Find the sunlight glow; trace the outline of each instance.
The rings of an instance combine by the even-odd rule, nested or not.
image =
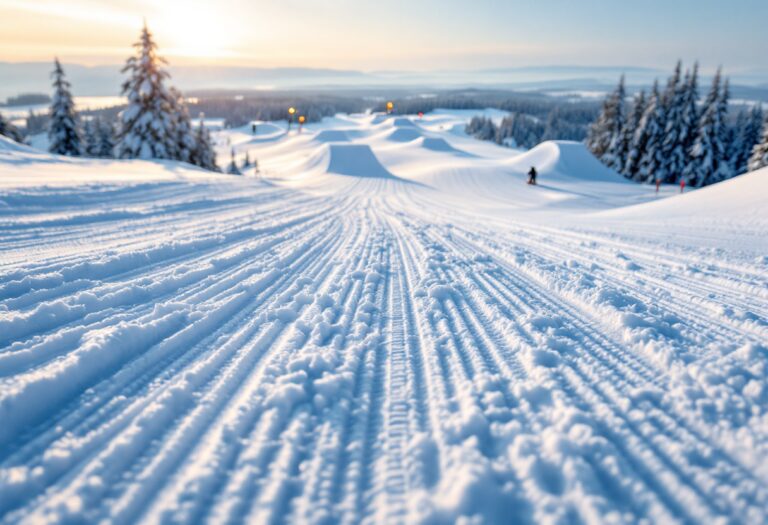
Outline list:
[[[160,42],[164,42],[163,55],[171,56],[197,58],[232,58],[238,55],[231,49],[236,43],[238,31],[235,21],[230,17],[225,18],[211,5],[202,5],[191,7],[187,3],[179,1],[168,1],[159,5],[160,11],[151,21],[150,28],[156,35]]]

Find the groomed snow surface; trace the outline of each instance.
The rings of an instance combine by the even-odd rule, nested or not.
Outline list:
[[[63,159],[0,141],[0,523],[722,523],[764,524],[768,518],[768,219],[768,170],[681,196],[628,182],[598,164],[578,143],[546,143],[525,154],[470,139],[460,132],[468,114],[439,112],[425,117],[341,116],[289,133],[273,123],[251,138],[250,127],[220,132],[221,159],[228,163],[230,147],[260,162],[241,177],[212,174],[174,163]],[[539,187],[524,184],[531,164],[539,168]]]

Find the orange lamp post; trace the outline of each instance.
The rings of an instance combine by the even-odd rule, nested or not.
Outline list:
[[[306,118],[304,115],[301,115],[298,117],[299,129],[299,133],[301,132],[304,122],[305,124]]]
[[[290,131],[291,126],[293,119],[294,114],[296,113],[296,109],[292,106],[288,108],[288,130]]]
[[[394,108],[394,103],[390,101],[389,100],[386,104],[386,108],[387,114],[391,114]]]

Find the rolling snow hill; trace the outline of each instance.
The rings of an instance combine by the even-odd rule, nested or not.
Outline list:
[[[768,246],[764,203],[766,171],[684,195],[629,183],[596,162],[579,144],[554,141],[524,153],[473,140],[461,132],[469,113],[441,111],[422,119],[376,115],[341,116],[288,133],[279,123],[217,132],[220,159],[259,159],[242,177],[209,173],[178,163],[63,159],[0,139],[0,524],[21,523],[761,523],[768,520]],[[539,168],[539,187],[524,184],[530,164]]]

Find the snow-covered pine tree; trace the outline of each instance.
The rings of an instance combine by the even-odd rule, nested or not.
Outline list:
[[[134,46],[137,50],[137,55],[129,58],[122,71],[129,74],[129,78],[123,83],[122,93],[128,100],[128,104],[121,116],[121,126],[118,142],[118,154],[119,158],[166,159],[176,158],[178,150],[178,135],[176,129],[176,102],[173,93],[164,85],[169,76],[162,66],[166,62],[157,55],[157,46],[145,24],[139,40]]]
[[[4,136],[11,139],[17,142],[22,142],[23,138],[19,130],[8,120],[0,113],[0,135]]]
[[[625,101],[626,93],[624,76],[622,75],[618,86],[605,100],[597,120],[590,126],[586,142],[588,149],[607,166],[620,170],[626,159],[626,151],[623,146],[622,133],[625,123]]]
[[[211,140],[210,134],[208,130],[205,126],[202,117],[195,134],[195,147],[192,158],[192,163],[205,169],[213,171],[219,171],[216,161],[216,155]]]
[[[52,73],[54,93],[50,110],[50,118],[48,134],[49,138],[49,151],[56,154],[70,156],[79,156],[81,152],[81,138],[77,126],[77,117],[75,112],[73,99],[70,91],[71,85],[65,78],[64,71],[57,57],[54,61],[54,69]]]
[[[726,118],[729,94],[728,81],[722,82],[722,71],[718,68],[710,91],[705,102],[705,106],[700,121],[698,133],[691,151],[691,159],[684,174],[687,181],[692,186],[697,187],[721,181],[732,176],[727,156],[727,150],[726,137],[727,133]]]
[[[731,170],[734,175],[740,175],[749,171],[749,158],[752,154],[752,150],[760,141],[760,133],[763,128],[763,111],[761,107],[757,105],[747,112],[744,111],[740,112],[735,124],[733,134],[733,141],[730,146],[729,151],[729,158],[731,166]]]
[[[765,119],[763,123],[761,137],[760,141],[753,148],[749,161],[749,170],[754,171],[762,168],[768,166],[768,112],[765,112]]]
[[[672,183],[677,182],[682,174],[686,163],[686,153],[684,144],[682,139],[683,125],[682,115],[685,104],[687,87],[685,83],[681,82],[681,73],[682,63],[678,60],[674,73],[669,80],[663,98],[666,121],[664,127],[664,134],[662,148],[663,167],[659,174],[663,182]]]
[[[110,122],[99,120],[97,131],[98,143],[97,156],[103,158],[110,158],[114,157],[115,141],[114,139],[115,135],[113,126]]]
[[[192,128],[190,116],[182,95],[179,91],[172,87],[169,89],[172,99],[172,113],[174,117],[174,131],[176,138],[175,152],[172,158],[185,162],[192,162],[196,145],[195,135]]]
[[[84,122],[83,127],[83,154],[88,157],[94,158],[99,156],[99,121],[96,119],[89,119]]]
[[[694,63],[692,71],[686,73],[684,83],[684,95],[680,117],[681,119],[678,139],[682,145],[685,157],[683,169],[682,170],[683,176],[690,171],[689,165],[692,161],[692,151],[697,135],[701,113],[698,106],[699,99],[698,84],[698,63]]]
[[[231,153],[231,161],[229,165],[228,164],[227,172],[228,174],[237,175],[241,175],[241,173],[237,165],[235,156],[235,152],[234,148],[232,148]]]
[[[638,143],[644,142],[644,146],[639,149],[641,153],[637,172],[633,179],[643,182],[653,182],[658,178],[664,181],[664,171],[663,144],[664,138],[665,108],[662,95],[659,90],[658,81],[656,81],[647,107],[640,124],[641,139]]]
[[[642,151],[645,143],[636,141],[637,132],[640,126],[646,107],[646,100],[645,91],[641,90],[634,98],[631,112],[628,120],[623,132],[624,140],[627,146],[627,154],[624,166],[622,166],[621,173],[632,180],[636,175],[639,168],[639,162],[642,156]],[[638,137],[643,139],[646,137]]]
[[[243,170],[247,169],[251,167],[251,162],[248,151],[246,151],[245,157],[243,161],[242,168]]]

